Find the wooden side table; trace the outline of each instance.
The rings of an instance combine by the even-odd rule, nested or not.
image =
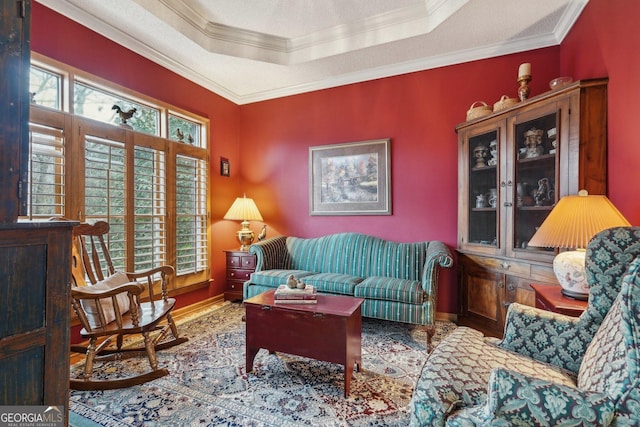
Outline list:
[[[563,295],[561,291],[561,286],[555,285],[531,284],[531,288],[535,291],[535,306],[544,310],[576,317],[580,316],[587,306],[588,302],[575,299]]]
[[[224,299],[230,301],[243,300],[243,285],[246,280],[249,280],[251,273],[255,272],[256,262],[256,256],[246,251],[234,250],[226,250],[226,288],[224,294]]]

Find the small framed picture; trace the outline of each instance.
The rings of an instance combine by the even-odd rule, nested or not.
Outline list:
[[[220,161],[220,175],[223,176],[229,177],[230,175],[230,164],[228,159],[221,156]]]

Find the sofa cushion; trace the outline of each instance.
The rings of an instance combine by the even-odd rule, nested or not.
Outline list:
[[[419,281],[413,280],[400,279],[389,277],[372,276],[367,278],[357,285],[353,296],[368,299],[376,300],[393,301],[412,304],[422,304],[423,300],[423,290]]]
[[[280,285],[286,283],[289,276],[293,275],[297,280],[314,274],[317,274],[309,271],[284,269],[285,270],[265,270],[252,273],[250,280],[252,284],[272,287],[276,288]]]
[[[332,273],[320,273],[304,277],[303,281],[307,284],[315,286],[320,293],[327,293],[349,295],[354,295],[354,289],[358,283],[362,282],[363,278],[346,274]]]
[[[427,242],[407,243],[399,243],[372,236],[356,233],[340,233],[331,235],[312,238],[286,237],[287,255],[285,268],[320,272],[345,274],[354,276],[365,277],[372,275],[377,276],[386,276],[416,280],[421,280],[427,252]]]

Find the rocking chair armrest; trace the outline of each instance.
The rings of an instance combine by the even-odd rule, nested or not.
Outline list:
[[[130,280],[134,280],[140,278],[147,278],[159,274],[170,275],[174,273],[174,268],[169,265],[164,265],[149,269],[133,272],[126,272],[126,273]]]
[[[71,289],[71,294],[72,298],[80,300],[85,299],[108,298],[122,293],[127,292],[133,295],[139,295],[145,290],[145,286],[142,284],[134,282],[119,285],[107,290],[103,289],[97,289],[93,286],[76,287]]]

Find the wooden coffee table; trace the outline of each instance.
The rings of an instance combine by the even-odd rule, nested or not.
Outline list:
[[[274,304],[274,291],[268,291],[244,301],[246,312],[246,372],[252,372],[254,359],[261,347],[271,352],[281,352],[333,363],[344,365],[344,397],[348,395],[353,368],[359,371],[361,363],[361,305],[364,299],[347,296],[318,295],[318,304]]]

